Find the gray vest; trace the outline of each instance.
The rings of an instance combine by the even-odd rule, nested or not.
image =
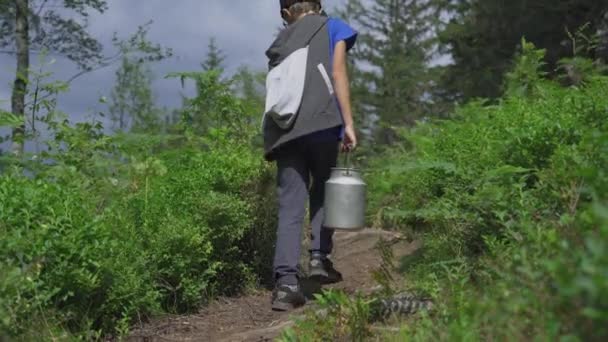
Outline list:
[[[294,123],[290,129],[285,130],[278,127],[273,120],[266,120],[263,128],[265,156],[266,160],[274,160],[276,151],[284,144],[310,134],[343,125],[343,121],[335,97],[330,93],[327,83],[319,69],[319,63],[330,73],[330,83],[331,79],[332,62],[330,58],[330,45],[327,18],[320,15],[307,15],[284,29],[266,52],[269,62],[270,69],[277,65],[294,51],[305,47],[310,40],[305,84],[302,103]]]

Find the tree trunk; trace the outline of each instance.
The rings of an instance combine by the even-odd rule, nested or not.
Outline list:
[[[29,8],[29,0],[14,0],[16,5],[15,28],[15,32],[17,55],[17,69],[14,84],[12,91],[11,105],[12,113],[17,116],[23,118],[23,124],[13,130],[12,141],[12,152],[17,155],[22,155],[25,141],[25,98],[27,90],[28,74],[30,61],[29,60],[29,24],[28,20]]]

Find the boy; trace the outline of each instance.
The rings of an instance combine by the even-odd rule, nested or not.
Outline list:
[[[289,129],[282,129],[272,120],[264,120],[265,159],[277,162],[278,199],[279,203],[277,241],[273,268],[275,280],[275,287],[272,298],[272,309],[276,311],[286,311],[305,304],[305,298],[299,282],[298,264],[301,248],[301,239],[307,198],[309,202],[312,231],[311,240],[309,276],[324,284],[342,281],[342,277],[329,259],[332,249],[333,231],[322,227],[325,182],[329,179],[331,168],[336,166],[340,142],[342,151],[349,151],[355,148],[357,143],[351,109],[349,83],[347,72],[346,54],[356,41],[357,33],[345,23],[335,18],[327,18],[322,11],[321,0],[280,0],[281,14],[286,26],[266,53],[271,70],[294,51],[309,45],[309,50],[303,96],[295,121]]]

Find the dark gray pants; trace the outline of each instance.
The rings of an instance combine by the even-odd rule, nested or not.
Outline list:
[[[297,285],[298,266],[301,250],[302,233],[305,216],[307,199],[309,199],[310,219],[312,231],[310,252],[325,255],[331,254],[333,245],[332,241],[333,230],[322,228],[325,182],[330,178],[331,168],[336,167],[338,151],[338,144],[337,140],[329,141],[312,141],[301,139],[287,144],[281,148],[277,155],[278,180],[278,194],[279,208],[277,238],[274,262],[274,276],[279,284]]]

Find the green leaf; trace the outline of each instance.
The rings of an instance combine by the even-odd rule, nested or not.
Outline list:
[[[20,126],[24,124],[24,118],[2,110],[0,110],[0,127],[16,127]]]
[[[523,168],[521,167],[509,165],[503,165],[503,166],[490,170],[485,173],[485,178],[499,178],[505,176],[520,174],[529,173],[534,171],[534,169]]]
[[[389,171],[395,173],[399,173],[411,171],[421,171],[434,169],[438,170],[442,170],[446,172],[456,172],[457,170],[456,166],[452,163],[439,161],[425,161],[421,162],[415,162],[407,163],[403,165],[390,165],[388,168]]]

